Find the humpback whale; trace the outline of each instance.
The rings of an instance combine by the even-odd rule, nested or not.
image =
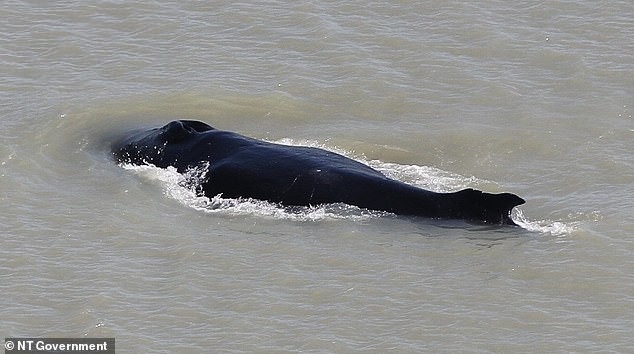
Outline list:
[[[469,188],[455,192],[442,193],[425,190],[387,177],[380,172],[366,165],[336,153],[313,147],[291,146],[262,141],[235,133],[216,129],[203,122],[188,120],[175,120],[162,127],[132,131],[111,145],[111,150],[116,162],[139,165],[151,164],[161,168],[172,166],[182,173],[193,167],[204,167],[208,169],[201,184],[203,194],[210,198],[219,195],[230,198],[252,198],[290,206],[308,206],[332,203],[343,203],[363,208],[403,215],[433,218],[458,219],[481,223],[503,225],[516,225],[510,217],[511,209],[526,202],[518,196],[510,193],[493,194]]]

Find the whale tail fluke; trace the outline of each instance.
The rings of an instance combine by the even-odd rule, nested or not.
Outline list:
[[[512,209],[517,206],[525,203],[525,200],[514,194],[508,193],[493,194],[471,189],[467,189],[456,192],[455,194],[458,205],[454,210],[459,211],[459,216],[468,220],[483,222],[488,224],[509,225],[516,225],[510,217]]]

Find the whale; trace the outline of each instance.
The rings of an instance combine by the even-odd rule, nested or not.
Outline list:
[[[471,188],[445,193],[430,191],[388,177],[367,165],[331,151],[313,147],[284,145],[260,140],[232,132],[216,129],[203,122],[191,120],[174,120],[161,127],[131,130],[124,133],[112,142],[111,151],[114,161],[119,164],[152,165],[161,168],[173,167],[182,174],[193,168],[202,168],[206,169],[199,188],[201,195],[211,198],[220,195],[224,198],[250,198],[288,206],[314,206],[335,203],[342,203],[374,211],[381,211],[398,215],[440,219],[457,219],[475,223],[498,225],[517,225],[511,218],[511,212],[514,207],[525,203],[524,199],[512,193],[489,193]]]

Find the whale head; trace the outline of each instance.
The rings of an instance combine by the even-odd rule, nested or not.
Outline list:
[[[191,140],[193,137],[210,130],[215,129],[203,122],[187,120],[177,120],[169,123],[160,128],[144,129],[132,132],[125,137],[113,143],[111,147],[111,150],[117,163],[144,164],[152,164],[162,168],[167,166],[163,160],[165,156],[164,152],[167,146],[177,144]]]

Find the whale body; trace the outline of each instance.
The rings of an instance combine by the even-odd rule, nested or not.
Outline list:
[[[255,139],[231,132],[216,129],[203,122],[187,120],[175,120],[162,127],[132,131],[111,145],[112,153],[116,162],[137,165],[151,164],[161,168],[172,166],[181,174],[194,167],[209,169],[201,185],[204,195],[210,198],[219,195],[230,198],[252,198],[292,206],[310,206],[331,203],[343,203],[363,208],[403,215],[433,218],[460,219],[475,222],[503,225],[516,225],[510,217],[511,209],[526,202],[516,195],[509,193],[492,194],[470,188],[450,193],[440,193],[426,190],[387,177],[380,172],[366,165],[336,153],[317,148],[276,144]]]

